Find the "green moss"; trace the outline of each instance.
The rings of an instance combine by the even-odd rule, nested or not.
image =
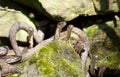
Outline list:
[[[66,60],[61,58],[60,60],[61,64],[60,62],[60,68],[65,71],[71,74],[72,76],[73,74],[73,77],[79,76],[78,75],[76,70],[75,72],[75,70],[71,64],[69,64]]]
[[[37,64],[36,64],[38,68],[38,69],[42,71],[42,74],[47,75],[49,75],[53,73],[54,69],[54,64],[48,61],[42,60],[37,60]]]
[[[119,61],[120,57],[120,55],[119,57],[120,53],[118,52],[114,53],[113,53],[107,56],[98,62],[98,66],[104,65],[112,69],[120,69],[120,59]]]
[[[69,42],[61,41],[52,41],[54,42],[50,43],[49,44],[42,47],[38,50],[37,54],[32,55],[30,59],[28,60],[29,64],[35,63],[36,65],[36,67],[40,75],[46,76],[49,77],[66,77],[70,76],[75,77],[85,77],[82,75],[84,75],[80,68],[81,68],[81,64],[79,59],[79,55],[78,57],[77,53],[75,53],[71,46]]]
[[[26,61],[24,61],[20,63],[17,67],[19,69],[20,68],[24,68]]]
[[[119,64],[120,66],[120,59],[119,61],[120,57],[119,58],[120,54],[118,51],[118,53],[114,53],[114,54],[107,58],[108,64],[109,67],[113,69],[113,68],[116,69],[120,69]]]
[[[14,74],[7,76],[8,77],[20,77],[20,75],[18,74]]]
[[[28,62],[29,62],[29,64],[37,63],[36,62],[36,55],[34,53],[30,58]]]
[[[50,62],[52,51],[53,53],[53,49],[51,47],[47,46],[46,47],[42,47],[38,52],[38,58],[36,62],[36,65],[38,69],[42,70],[42,74],[47,75],[49,75],[53,73],[54,69],[54,64],[51,62]]]
[[[60,41],[55,41],[51,43],[47,46],[53,49],[53,51],[58,51],[59,50],[61,45]]]
[[[88,37],[92,37],[97,31],[98,27],[97,25],[94,25],[87,28],[84,28],[84,30]]]

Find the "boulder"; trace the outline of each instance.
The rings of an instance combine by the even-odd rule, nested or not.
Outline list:
[[[50,17],[55,20],[60,21],[69,21],[79,16],[80,15],[84,15],[86,14],[91,15],[96,14],[94,10],[94,8],[91,0],[63,0],[65,1],[57,0],[52,1],[50,0],[25,0],[27,1],[23,0],[15,0],[18,2],[33,8],[37,10],[39,12],[46,15],[46,16]]]
[[[15,0],[18,2],[33,8],[37,10],[39,12],[55,20],[60,21],[69,21],[81,15],[90,15],[105,14],[115,12],[119,12],[120,10],[120,0],[64,0],[66,1],[56,0],[53,1],[49,0],[25,0],[27,1],[23,0]]]
[[[69,45],[70,44],[65,42],[65,41],[56,41],[52,42],[44,46],[43,46],[26,61],[20,64],[18,67],[21,67],[23,69],[24,73],[19,76],[22,77],[27,77],[25,76],[31,77],[35,77],[33,76],[38,77],[85,77],[83,71],[81,69],[81,64],[79,55],[75,52],[74,52],[73,48]]]
[[[8,37],[9,35],[9,31],[12,25],[17,22],[26,22],[27,23],[34,28],[35,31],[36,29],[36,27],[35,26],[27,16],[20,11],[19,10],[15,10],[15,8],[13,9],[10,8],[11,4],[13,6],[11,7],[21,8],[19,6],[13,3],[9,3],[9,1],[0,1],[0,37]],[[16,38],[18,41],[26,42],[27,39],[26,38],[28,34],[24,31],[22,30],[21,30],[17,33]],[[0,42],[4,42],[6,41],[2,41]],[[7,7],[4,7],[5,6]]]
[[[91,51],[94,56],[95,56],[96,61],[95,65],[97,66],[95,66],[97,70],[101,67],[104,66],[109,69],[109,72],[104,73],[108,76],[111,76],[112,75],[117,77],[120,76],[120,59],[119,61],[120,57],[120,44],[119,46],[120,42],[120,20],[115,21],[117,22],[111,21],[109,21],[105,22],[90,26],[91,27],[85,28],[84,29],[84,30],[89,37],[89,38],[91,42]]]
[[[104,14],[114,12],[120,12],[120,0],[93,0],[93,2],[94,8],[97,14]]]

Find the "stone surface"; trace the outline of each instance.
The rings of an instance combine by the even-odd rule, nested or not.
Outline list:
[[[105,66],[111,69],[116,70],[120,70],[120,45],[119,46],[120,42],[120,20],[115,21],[117,22],[113,21],[109,21],[95,25],[92,26],[87,28],[88,29],[84,29],[84,31],[88,34],[89,38],[90,39],[92,44],[91,45],[91,50],[94,55],[95,55],[96,59],[96,67]]]
[[[75,52],[74,52],[73,48],[69,45],[70,44],[65,42],[65,41],[55,41],[47,45],[43,46],[39,49],[37,53],[33,54],[29,60],[27,60],[24,64],[23,71],[25,72],[19,77],[27,77],[25,76],[31,77],[35,76],[36,77],[84,77],[84,74],[82,70],[81,69],[81,64],[79,55]]]
[[[26,5],[31,7],[35,9],[39,12],[44,14],[49,17],[55,20],[61,21],[66,20],[64,21],[69,21],[79,16],[80,15],[90,15],[105,14],[115,12],[119,12],[120,10],[120,0],[63,0],[65,1],[57,0],[52,1],[50,0],[31,0],[33,1],[27,0],[28,1],[20,0],[15,0],[18,2]]]
[[[52,1],[50,0],[25,0],[27,1],[21,0],[17,0],[17,2],[24,4],[31,7],[35,9],[39,12],[41,12],[49,17],[50,17],[55,20],[61,21],[66,20],[64,21],[69,21],[79,16],[80,15],[84,15],[86,14],[91,15],[96,14],[94,10],[94,8],[92,4],[92,1],[90,0],[63,0],[65,1],[57,0]]]
[[[114,12],[120,12],[120,0],[93,0],[93,3],[96,13],[100,14],[104,14]]]
[[[19,10],[15,10],[15,8],[13,9],[8,8],[10,7],[3,7],[7,5],[9,6],[12,5],[12,7],[20,8],[18,7],[20,6],[18,6],[13,3],[14,4],[10,3],[8,2],[10,1],[6,1],[9,3],[7,3],[4,1],[0,1],[0,37],[8,37],[9,35],[9,31],[12,25],[16,22],[25,22],[29,24],[31,26],[36,30],[36,27],[35,26],[27,16],[20,11]],[[26,40],[27,35],[28,35],[25,31],[21,30],[17,33],[16,38],[17,40],[25,42]]]

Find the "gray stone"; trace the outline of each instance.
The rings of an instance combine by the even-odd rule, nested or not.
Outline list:
[[[38,51],[34,54],[25,62],[22,63],[24,63],[24,67],[22,68],[24,72],[20,77],[34,77],[32,76],[37,77],[85,77],[83,72],[81,68],[81,64],[79,55],[75,52],[74,52],[73,48],[70,47],[69,44],[64,41],[55,41],[53,42],[41,47]]]
[[[4,8],[0,7],[0,37],[8,37],[9,35],[9,31],[12,25],[16,22],[25,22],[32,26],[36,31],[35,25],[30,21],[28,17],[23,14],[22,12],[14,10],[15,9]],[[28,34],[24,31],[22,30],[21,30],[17,33],[16,38],[17,40],[25,42],[27,39],[26,38]]]
[[[114,12],[120,12],[120,0],[93,0],[93,3],[96,13],[101,14],[109,13]]]
[[[49,17],[53,18],[54,20],[63,21],[63,20],[65,21],[69,21],[79,16],[80,15],[84,15],[86,14],[91,15],[96,14],[94,10],[94,8],[91,0],[63,0],[65,1],[57,0],[52,1],[50,0],[25,0],[27,1],[23,0],[17,0],[17,2],[24,4],[31,7],[35,9],[39,12],[41,12]]]
[[[24,4],[33,8],[37,10],[37,11],[42,13],[51,18],[55,20],[61,21],[65,20],[63,21],[69,21],[79,16],[80,15],[92,15],[101,14],[105,14],[113,12],[119,12],[120,10],[120,0],[63,0],[65,1],[57,0],[52,1],[50,0],[25,0],[27,1],[23,0],[15,0],[18,2]]]

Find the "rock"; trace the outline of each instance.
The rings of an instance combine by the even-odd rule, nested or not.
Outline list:
[[[80,15],[90,15],[105,14],[113,12],[119,12],[120,10],[120,0],[64,0],[66,1],[56,0],[53,1],[49,0],[31,0],[33,1],[29,0],[26,1],[22,0],[15,0],[18,2],[26,5],[35,9],[39,12],[42,13],[47,16],[55,20],[60,21],[69,21],[79,16]]]
[[[120,59],[119,61],[120,57],[120,44],[119,46],[120,42],[120,20],[115,21],[117,22],[111,21],[104,22],[96,25],[94,25],[84,29],[84,31],[88,34],[89,38],[90,39],[92,44],[91,45],[91,50],[94,55],[96,59],[96,66],[94,67],[97,67],[96,70],[99,67],[104,66],[108,68],[113,72],[111,74],[110,71],[106,73],[108,74],[105,74],[111,76],[113,74],[118,77],[120,72]]]
[[[94,10],[94,8],[91,0],[63,0],[65,1],[57,0],[52,1],[50,0],[31,0],[33,1],[29,0],[26,1],[22,0],[15,0],[18,2],[26,5],[35,9],[39,12],[44,14],[49,17],[50,17],[55,20],[61,21],[65,20],[63,21],[69,21],[79,16],[79,15],[83,15],[87,14],[88,15],[92,15],[96,14]]]
[[[84,77],[84,74],[82,70],[81,69],[81,64],[79,55],[75,52],[74,51],[69,44],[70,43],[65,43],[65,41],[55,41],[51,43],[41,47],[38,51],[38,52],[32,55],[30,59],[29,58],[26,62],[22,62],[24,63],[24,67],[22,68],[24,72],[20,77],[27,77],[25,76],[31,77],[35,76],[36,77],[47,77],[45,76],[50,77]],[[31,70],[35,70],[33,71],[31,73]]]
[[[93,0],[93,3],[96,13],[100,14],[104,14],[114,12],[120,12],[120,0]]]
[[[13,9],[8,8],[12,5],[12,7],[20,8],[20,7],[13,3],[9,3],[9,1],[0,1],[0,37],[8,37],[9,33],[9,31],[12,25],[16,22],[25,22],[32,26],[34,29],[35,30],[36,30],[35,25],[31,22],[29,18],[20,11],[19,10],[15,10],[15,8]],[[26,42],[26,38],[28,34],[26,32],[22,30],[21,30],[17,33],[16,38],[18,41]],[[8,7],[3,7],[5,6],[10,6]],[[2,40],[1,42],[3,42]]]

